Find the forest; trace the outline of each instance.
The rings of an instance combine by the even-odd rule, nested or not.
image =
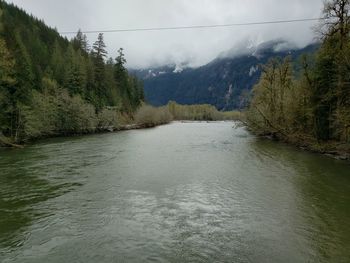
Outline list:
[[[246,121],[251,130],[260,135],[265,135],[293,143],[312,150],[324,152],[340,151],[349,153],[350,131],[350,21],[349,11],[350,5],[348,0],[334,0],[326,2],[323,12],[323,18],[316,30],[321,42],[321,46],[314,56],[302,56],[297,67],[293,65],[290,58],[280,59],[275,57],[262,67],[263,73],[259,82],[253,89],[250,105],[246,114]]]
[[[125,67],[126,60],[122,48],[117,51],[114,58],[109,58],[106,49],[103,34],[99,34],[97,41],[90,45],[85,35],[79,31],[76,36],[71,40],[61,37],[57,31],[47,26],[41,21],[13,5],[0,1],[0,132],[0,138],[1,142],[20,143],[30,139],[56,135],[94,132],[114,124],[119,116],[131,116],[139,106],[144,97],[142,83],[135,77],[130,75]]]

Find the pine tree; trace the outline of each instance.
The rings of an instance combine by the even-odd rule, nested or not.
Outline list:
[[[348,74],[350,67],[350,35],[350,0],[333,0],[325,2],[323,14],[326,20],[321,27],[321,35],[323,43],[316,61],[315,76],[315,88],[312,96],[312,100],[314,107],[316,137],[320,140],[339,139],[339,129],[348,129],[346,123],[340,124],[339,119],[347,119],[350,114],[350,110],[346,110],[350,105],[349,97],[350,95],[350,84]]]
[[[54,43],[52,54],[50,61],[50,68],[52,69],[53,73],[53,77],[59,84],[63,85],[65,78],[65,64],[64,55],[61,47],[58,41],[56,40]]]
[[[94,55],[96,57],[104,60],[107,56],[106,46],[104,42],[104,38],[103,33],[99,33],[97,41],[93,44],[93,48],[92,52]]]
[[[108,106],[118,106],[120,103],[120,97],[116,82],[114,76],[114,60],[111,58],[110,57],[107,61],[105,69],[106,69],[106,84],[107,100]]]
[[[93,44],[92,55],[92,57],[94,62],[95,76],[94,74],[95,86],[96,101],[95,104],[96,107],[99,111],[104,105],[106,100],[105,83],[106,78],[105,73],[105,61],[104,61],[107,55],[106,46],[104,42],[103,34],[101,32],[98,36],[98,40]]]
[[[15,84],[14,73],[15,61],[7,48],[6,43],[3,39],[0,39],[0,86],[3,87],[7,87],[12,86]]]
[[[16,82],[14,74],[15,66],[15,61],[7,48],[5,41],[2,39],[0,39],[0,109],[1,107],[0,116],[0,133],[4,133],[9,136],[11,132],[11,120],[13,109],[13,97],[10,95],[13,94],[15,90]]]
[[[15,76],[18,83],[16,91],[14,95],[18,101],[25,103],[29,101],[29,97],[32,90],[34,86],[34,80],[35,76],[34,76],[31,58],[25,46],[19,33],[18,32],[15,34],[17,50],[16,55],[16,69]]]
[[[89,51],[89,45],[86,34],[81,33],[83,32],[79,29],[74,39],[73,37],[72,43],[75,50],[80,50],[87,54]]]
[[[329,51],[330,51],[327,47],[323,47],[317,57],[316,66],[314,71],[315,79],[315,87],[312,94],[311,99],[313,106],[314,111],[315,135],[318,140],[327,140],[331,138],[331,116],[335,109],[336,105],[336,100],[335,93],[337,78],[336,67],[334,57],[330,55]]]
[[[122,49],[121,47],[118,51],[118,55],[115,60],[116,62],[114,66],[114,74],[115,80],[118,86],[119,92],[122,98],[123,106],[124,110],[130,111],[131,94],[130,91],[129,86],[128,73],[125,67],[126,60]]]
[[[81,50],[75,51],[73,45],[70,45],[68,48],[66,62],[66,70],[65,87],[69,90],[70,94],[76,94],[83,95],[86,88],[87,76],[86,68],[84,64],[84,59],[82,55],[81,54]]]
[[[85,57],[84,62],[83,62],[86,67],[87,81],[86,89],[85,91],[84,98],[91,103],[91,104],[96,105],[95,90],[95,68],[92,55],[91,54],[87,57]]]

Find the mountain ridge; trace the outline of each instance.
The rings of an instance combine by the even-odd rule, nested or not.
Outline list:
[[[170,101],[174,101],[181,104],[210,104],[216,107],[220,110],[225,110],[240,109],[246,106],[247,95],[260,78],[261,72],[259,65],[267,63],[272,57],[282,57],[291,56],[292,60],[296,61],[301,54],[306,53],[311,54],[315,52],[320,45],[315,43],[300,49],[294,48],[289,48],[291,44],[281,40],[277,40],[263,43],[253,48],[248,52],[244,51],[242,55],[226,56],[219,57],[205,65],[195,68],[185,68],[180,71],[176,69],[177,65],[168,65],[161,67],[137,70],[131,70],[129,71],[144,81],[144,85],[145,95],[147,102],[155,106],[165,105]]]

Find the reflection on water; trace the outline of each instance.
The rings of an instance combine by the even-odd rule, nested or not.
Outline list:
[[[350,262],[350,225],[349,221],[350,217],[350,186],[349,182],[350,178],[350,165],[341,161],[334,160],[327,157],[303,152],[296,150],[291,147],[274,143],[267,141],[255,141],[253,147],[260,155],[267,156],[267,159],[277,159],[279,163],[290,166],[297,172],[297,176],[293,176],[294,183],[298,194],[298,208],[303,218],[304,223],[296,227],[296,234],[305,236],[310,243],[315,255],[313,261],[320,261],[320,258],[326,262]]]
[[[72,182],[57,180],[55,176],[63,172],[68,175],[74,173],[72,167],[62,165],[61,163],[55,162],[54,155],[44,154],[39,150],[36,150],[33,146],[33,149],[19,150],[3,150],[0,154],[0,217],[0,245],[10,250],[15,249],[23,244],[29,234],[26,230],[35,220],[39,221],[48,216],[53,212],[46,209],[35,209],[36,205],[63,194],[70,191],[79,184]]]
[[[84,137],[47,140],[22,150],[0,151],[0,261],[7,262],[240,262],[348,262],[350,257],[350,176],[348,164],[300,151],[288,146],[267,141],[257,140],[243,129],[232,129],[233,123],[175,123],[154,129]]]

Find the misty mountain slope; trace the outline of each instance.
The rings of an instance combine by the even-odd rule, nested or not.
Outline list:
[[[148,103],[157,106],[164,105],[171,101],[175,101],[181,104],[210,104],[215,106],[220,110],[230,110],[244,107],[246,95],[257,82],[261,75],[260,64],[265,64],[270,58],[278,56],[285,57],[290,55],[294,61],[304,53],[312,53],[317,49],[318,45],[314,44],[300,50],[276,51],[276,46],[282,44],[279,42],[270,43],[265,43],[248,55],[243,55],[233,58],[219,58],[204,66],[193,69],[186,69],[182,71],[170,66],[145,70],[137,70],[131,71],[143,80],[146,99]]]

